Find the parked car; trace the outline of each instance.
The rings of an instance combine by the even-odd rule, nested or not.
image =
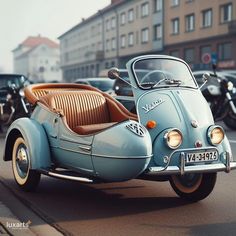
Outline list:
[[[41,174],[59,178],[70,179],[90,183],[96,183],[126,181],[135,178],[163,180],[168,180],[174,190],[180,197],[189,201],[198,201],[207,197],[212,191],[215,185],[217,172],[222,171],[228,172],[236,167],[236,162],[233,157],[229,142],[222,127],[215,124],[210,109],[199,88],[187,64],[183,61],[177,58],[161,55],[147,55],[132,59],[127,63],[127,67],[136,105],[137,115],[132,114],[111,96],[91,86],[79,84],[42,84],[28,86],[25,90],[25,95],[35,109],[30,118],[21,118],[13,122],[8,131],[5,142],[4,161],[12,161],[13,172],[16,182],[21,189],[28,191],[34,190],[39,183]],[[108,76],[113,79],[120,79],[119,70],[111,69]],[[144,69],[147,73],[137,73]]]
[[[102,91],[107,93],[111,95],[115,94],[113,88],[114,82],[115,81],[108,78],[80,78],[82,79],[77,79],[76,78],[75,83],[81,84],[85,84],[90,85],[101,90]]]

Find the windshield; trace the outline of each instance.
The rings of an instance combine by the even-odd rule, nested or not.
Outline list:
[[[187,87],[197,88],[197,85],[194,80],[192,76],[188,67],[183,62],[172,59],[154,58],[148,59],[140,60],[134,63],[133,67],[136,77],[138,84],[141,88],[146,89],[162,87],[176,86]]]
[[[24,87],[24,86],[29,84],[29,83],[26,78],[26,77],[19,75],[0,75],[0,88],[5,88],[13,85],[13,84],[18,88]]]
[[[93,80],[89,81],[91,85],[99,89],[104,92],[109,90],[113,88],[114,81],[109,79],[105,80]]]

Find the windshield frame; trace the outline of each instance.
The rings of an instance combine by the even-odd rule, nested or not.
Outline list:
[[[180,88],[178,87],[184,88],[199,89],[198,83],[197,83],[189,66],[187,63],[179,58],[174,57],[165,55],[152,55],[154,56],[142,57],[141,57],[133,61],[130,68],[133,76],[135,80],[135,82],[140,89],[145,90],[161,89],[166,88]],[[147,87],[143,87],[140,83],[139,79],[137,76],[136,70],[140,70],[140,68],[136,69],[135,68],[135,64],[140,61],[148,60],[152,60],[150,59],[161,60],[171,60],[179,62],[183,64],[187,67],[188,71],[195,86],[190,86],[182,85],[177,83],[172,85],[168,84],[159,85],[157,86]]]

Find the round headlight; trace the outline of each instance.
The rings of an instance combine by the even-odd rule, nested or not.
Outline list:
[[[8,102],[12,97],[12,95],[11,94],[7,94],[6,98]]]
[[[230,80],[227,84],[228,91],[232,91],[234,87],[233,83],[232,83]]]
[[[208,131],[208,136],[209,142],[213,145],[217,145],[221,143],[224,138],[225,133],[224,132],[223,128],[222,128],[219,126],[212,126],[214,127],[210,127]]]
[[[169,131],[164,135],[164,137],[169,148],[170,147],[171,149],[175,149],[179,147],[182,143],[182,134],[178,129],[174,129]]]
[[[25,95],[24,90],[22,89],[20,89],[19,93],[21,97],[24,97]]]

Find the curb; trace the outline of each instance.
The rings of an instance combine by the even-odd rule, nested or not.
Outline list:
[[[20,222],[18,218],[11,212],[9,208],[7,208],[1,201],[0,203],[0,235],[8,235],[27,236],[33,236],[37,235],[33,233],[29,228],[29,222],[26,223]]]
[[[24,204],[7,188],[6,188],[5,184],[1,182],[1,177],[0,179],[0,194],[1,192],[0,199],[0,236],[10,235],[11,236],[43,236],[47,235],[54,236],[61,236],[64,235],[54,227],[46,222],[38,215],[28,207]]]

